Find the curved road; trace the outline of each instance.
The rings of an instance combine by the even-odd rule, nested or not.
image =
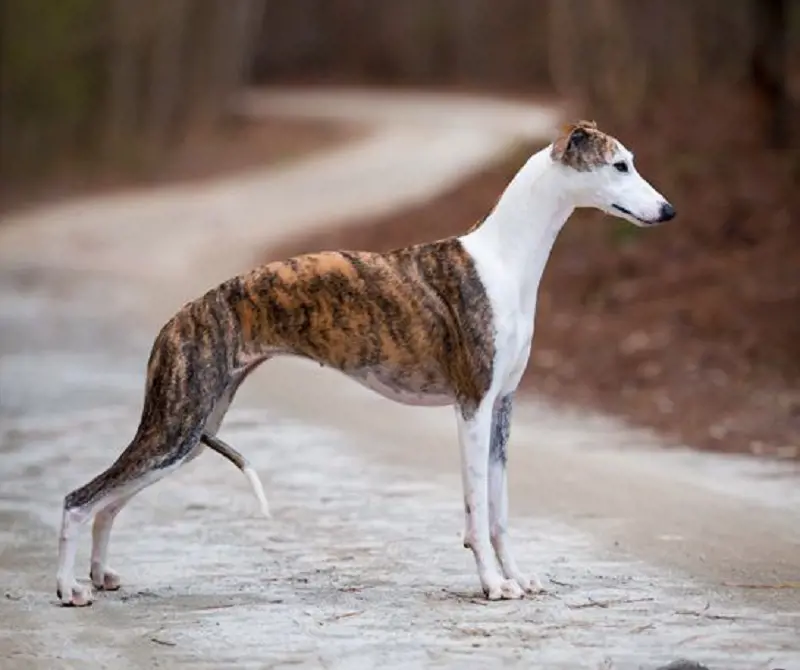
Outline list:
[[[211,453],[137,497],[119,518],[110,546],[114,565],[122,574],[124,588],[83,610],[58,608],[54,594],[56,537],[63,495],[105,467],[127,443],[138,421],[147,353],[158,326],[184,301],[251,264],[282,236],[426,199],[478,168],[521,137],[548,138],[557,118],[553,110],[484,98],[343,90],[248,93],[240,103],[249,114],[284,113],[362,121],[372,131],[356,143],[288,165],[200,184],[76,201],[20,214],[0,226],[0,453],[4,459],[0,477],[0,657],[3,668],[139,667],[310,667],[343,668],[477,667],[505,664],[553,668],[653,668],[683,655],[721,669],[800,668],[800,495],[793,466],[703,455],[680,449],[661,451],[653,438],[605,418],[558,410],[532,398],[514,416],[510,461],[512,525],[520,561],[539,573],[550,593],[536,599],[488,604],[478,597],[472,557],[460,547],[462,517],[455,428],[450,410],[407,408],[387,402],[336,374],[291,359],[273,362],[251,375],[220,433],[249,456],[263,477],[275,518],[264,521],[241,473]],[[89,532],[85,532],[78,559],[88,568]]]

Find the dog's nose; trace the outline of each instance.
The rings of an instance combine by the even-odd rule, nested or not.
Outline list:
[[[665,202],[661,204],[660,210],[659,221],[664,222],[668,221],[672,219],[676,216],[676,212],[673,206],[669,202]]]

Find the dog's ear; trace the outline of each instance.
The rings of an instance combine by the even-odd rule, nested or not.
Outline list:
[[[568,136],[565,152],[574,151],[580,151],[587,143],[589,136],[586,129],[582,126],[575,126]]]
[[[572,166],[577,166],[576,158],[591,147],[593,132],[597,130],[596,122],[591,121],[581,121],[562,127],[560,135],[553,144],[551,152],[551,159]]]

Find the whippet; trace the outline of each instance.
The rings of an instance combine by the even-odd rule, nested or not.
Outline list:
[[[643,227],[670,220],[676,211],[635,169],[631,152],[592,123],[584,121],[565,127],[552,144],[531,156],[511,181],[488,216],[463,235],[384,253],[333,251],[305,255],[265,265],[224,282],[181,308],[163,327],[155,339],[148,362],[143,412],[134,439],[107,470],[65,497],[59,543],[57,593],[62,604],[79,606],[91,603],[91,587],[75,581],[74,565],[79,529],[94,516],[90,577],[95,589],[115,590],[121,582],[107,564],[107,548],[114,518],[129,498],[197,456],[205,445],[226,457],[246,474],[265,514],[270,514],[259,478],[245,459],[215,435],[240,383],[261,363],[279,354],[301,356],[342,372],[388,398],[408,405],[454,406],[461,454],[465,519],[464,545],[473,551],[482,590],[489,599],[513,599],[541,589],[539,578],[526,575],[516,564],[507,534],[507,451],[514,394],[529,360],[539,282],[556,236],[576,207],[593,207]]]

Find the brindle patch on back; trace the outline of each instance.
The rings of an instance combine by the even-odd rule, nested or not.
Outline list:
[[[236,357],[249,360],[269,350],[302,356],[341,371],[387,395],[394,395],[413,404],[438,403],[450,396],[467,412],[475,409],[491,384],[494,350],[491,306],[472,259],[456,237],[381,254],[362,252],[326,252],[306,255],[267,265],[223,285],[220,291],[234,318],[241,324],[234,346]]]
[[[609,163],[614,155],[616,147],[616,140],[598,129],[595,122],[582,120],[576,123],[565,126],[559,136],[553,144],[551,152],[552,159],[578,171],[585,172]]]

